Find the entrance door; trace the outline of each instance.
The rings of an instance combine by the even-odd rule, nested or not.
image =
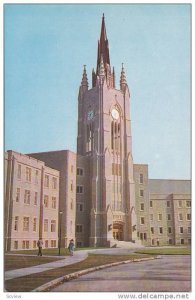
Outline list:
[[[119,240],[119,241],[124,239],[123,236],[123,225],[121,224],[116,223],[114,224],[113,225],[113,238],[117,240]]]

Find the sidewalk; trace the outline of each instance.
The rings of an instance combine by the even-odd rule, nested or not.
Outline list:
[[[29,275],[42,272],[51,270],[77,263],[86,259],[88,255],[88,253],[92,253],[97,254],[95,253],[102,254],[117,255],[121,254],[122,255],[129,254],[135,251],[137,249],[132,249],[112,248],[107,248],[105,249],[97,249],[83,250],[75,251],[73,256],[68,256],[67,255],[65,259],[56,260],[56,261],[44,264],[37,265],[35,266],[18,269],[7,271],[5,273],[5,280],[9,280]]]
[[[68,256],[64,259],[55,261],[50,263],[43,264],[31,267],[24,268],[7,271],[5,273],[5,280],[8,280],[33,274],[38,273],[39,273],[53,269],[54,269],[77,263],[87,258],[88,254],[88,250],[82,250],[80,251],[75,251],[73,256]]]

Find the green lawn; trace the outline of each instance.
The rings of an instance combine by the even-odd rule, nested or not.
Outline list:
[[[98,255],[90,254],[86,259],[80,262],[71,265],[46,271],[37,274],[33,274],[26,276],[17,278],[5,281],[5,289],[9,292],[29,292],[38,287],[52,280],[71,273],[90,268],[102,265],[120,261],[131,260],[138,258],[146,257],[146,255],[139,254],[139,255]],[[32,261],[35,257],[31,257]]]
[[[15,251],[7,252],[10,254],[18,254],[33,255],[37,255],[38,251],[37,249],[35,250],[23,250]],[[42,252],[43,256],[45,255],[58,256],[59,254],[59,250],[56,248],[50,248],[48,249],[43,249]],[[69,252],[67,248],[61,248],[60,254],[61,256],[65,256],[69,255]]]
[[[59,256],[59,249],[57,248],[49,248],[47,249],[43,249],[42,251],[43,255]],[[22,250],[7,252],[10,254],[22,254],[37,255],[38,251],[37,249],[33,250]],[[65,256],[70,255],[69,250],[66,248],[61,248],[60,253],[61,256]],[[94,249],[92,250],[101,249],[106,249],[102,247],[99,248],[87,247],[85,248],[75,248],[75,251],[83,250],[87,250]]]
[[[150,249],[145,249],[137,251],[136,252],[136,253],[145,254],[150,254],[154,255],[152,254],[159,255],[190,255],[191,253],[191,248],[184,248],[175,247],[171,248],[166,248]]]

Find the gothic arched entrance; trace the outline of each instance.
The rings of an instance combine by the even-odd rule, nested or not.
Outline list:
[[[115,240],[119,240],[120,241],[124,240],[124,225],[120,222],[115,222],[113,225],[113,237]]]

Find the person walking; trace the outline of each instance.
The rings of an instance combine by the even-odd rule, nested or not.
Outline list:
[[[43,242],[40,238],[37,243],[38,249],[38,256],[42,256],[42,250]]]
[[[69,244],[68,248],[71,256],[73,256],[73,252],[75,247],[74,242],[74,241],[72,238],[69,243]]]

